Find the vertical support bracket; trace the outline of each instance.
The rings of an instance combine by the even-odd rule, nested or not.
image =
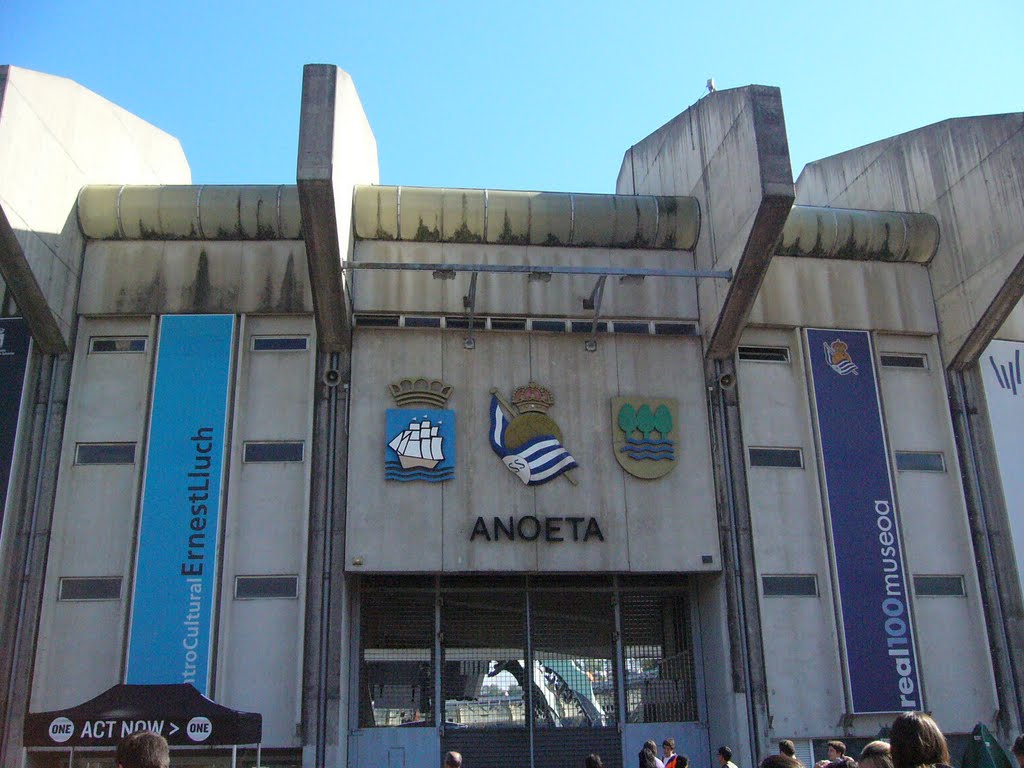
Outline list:
[[[601,275],[596,282],[589,298],[583,301],[583,305],[584,309],[592,309],[594,313],[591,322],[591,329],[589,337],[585,342],[585,349],[589,352],[595,352],[597,348],[597,325],[600,314],[605,284],[607,279],[607,275]]]
[[[468,328],[466,337],[464,339],[463,345],[465,349],[470,350],[475,348],[474,330],[475,324],[475,313],[476,293],[478,273],[472,271],[469,290],[467,294],[463,296],[463,307],[468,310]]]

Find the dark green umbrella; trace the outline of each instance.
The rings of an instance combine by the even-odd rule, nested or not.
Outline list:
[[[1017,768],[1014,761],[985,725],[979,722],[973,730],[961,761],[961,768]]]

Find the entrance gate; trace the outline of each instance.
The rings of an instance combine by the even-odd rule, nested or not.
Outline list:
[[[698,766],[707,752],[707,738],[699,703],[703,700],[689,587],[684,579],[661,580],[620,577],[380,578],[365,578],[359,590],[359,666],[353,691],[359,722],[350,740],[350,766],[396,767],[438,764],[445,751],[460,751],[474,768],[578,768],[589,753],[598,753],[609,768],[631,765],[642,741],[672,736],[690,749]]]

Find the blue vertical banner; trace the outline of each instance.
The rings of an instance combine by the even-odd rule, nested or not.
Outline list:
[[[862,331],[807,329],[806,335],[825,484],[852,706],[854,713],[883,713],[923,709],[896,506],[870,335]]]
[[[3,526],[19,418],[23,393],[24,381],[30,343],[30,335],[26,321],[21,318],[0,318],[0,538],[3,534]]]
[[[232,315],[175,315],[161,318],[139,534],[128,655],[127,682],[133,684],[190,683],[205,695],[208,691],[218,563],[218,548],[235,321]]]

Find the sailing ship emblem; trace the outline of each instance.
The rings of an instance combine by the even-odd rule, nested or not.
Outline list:
[[[562,445],[562,433],[558,426],[545,412],[554,404],[554,397],[548,389],[531,382],[526,386],[517,388],[513,393],[511,403],[505,401],[496,388],[491,388],[490,421],[489,438],[492,448],[510,471],[517,475],[524,484],[534,486],[543,484],[563,474],[573,485],[577,484],[570,471],[578,466],[575,460]]]
[[[455,412],[443,408],[454,388],[438,380],[421,379],[406,379],[388,386],[397,404],[404,407],[386,410],[385,478],[389,480],[440,482],[454,478],[455,452]]]
[[[629,397],[617,397],[610,400],[614,439],[613,444],[616,459],[622,468],[632,475],[642,479],[656,479],[669,473],[677,464],[678,424],[678,401],[674,399],[664,399]]]

